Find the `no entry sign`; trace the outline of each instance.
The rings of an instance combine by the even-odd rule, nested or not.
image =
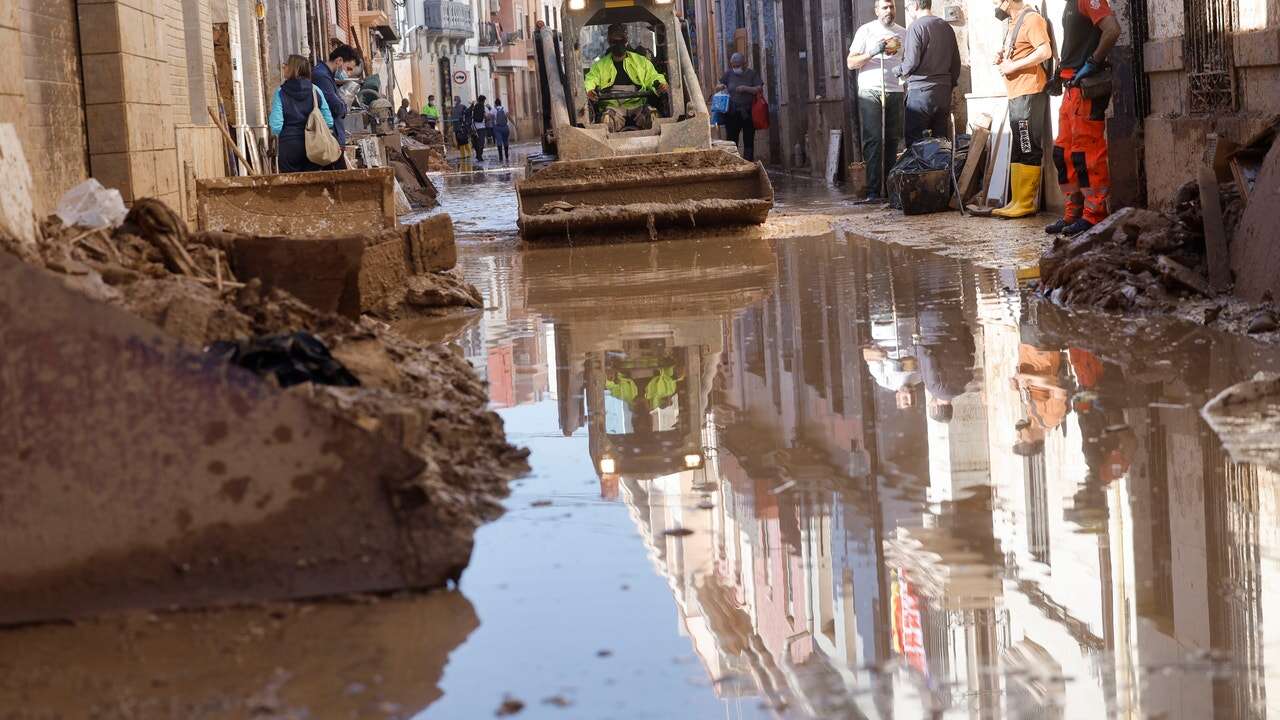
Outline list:
[[[464,85],[467,83],[468,75],[465,70],[458,70],[453,73],[453,82],[458,85]]]

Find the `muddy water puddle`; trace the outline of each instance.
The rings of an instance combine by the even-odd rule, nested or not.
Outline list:
[[[532,717],[1262,717],[1280,713],[1280,633],[1264,621],[1280,585],[1277,553],[1280,487],[1275,472],[1230,461],[1197,412],[1219,389],[1280,362],[1248,341],[1176,322],[1128,322],[1066,313],[1034,300],[1011,271],[984,269],[922,252],[837,234],[780,241],[730,239],[636,246],[467,252],[463,267],[494,309],[462,340],[516,441],[532,447],[533,475],[519,483],[507,516],[482,531],[463,588],[482,625],[451,657],[442,684],[444,695],[423,717],[469,717],[495,706],[503,692],[522,698]],[[568,710],[540,702],[550,695],[570,701]]]

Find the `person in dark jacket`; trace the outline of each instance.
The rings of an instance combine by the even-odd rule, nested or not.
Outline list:
[[[764,92],[764,83],[756,71],[747,67],[745,57],[740,53],[734,52],[730,59],[730,68],[721,78],[717,91],[724,90],[730,94],[730,110],[724,117],[727,139],[737,144],[741,136],[741,155],[745,160],[754,161],[754,143],[756,130],[753,120],[753,106],[757,97]]]
[[[476,160],[482,161],[488,132],[487,122],[488,118],[488,110],[485,95],[480,95],[470,108],[470,117],[473,126],[472,141],[474,148]]]
[[[290,55],[283,67],[284,81],[274,95],[268,123],[272,133],[278,137],[277,166],[280,173],[319,171],[325,168],[310,161],[307,156],[305,144],[305,128],[307,121],[317,102],[328,126],[333,128],[334,120],[324,94],[312,83],[308,60],[300,55]]]
[[[950,138],[952,101],[952,90],[960,83],[961,63],[955,32],[945,20],[933,14],[933,0],[906,0],[907,13],[912,22],[908,26],[902,61],[896,72],[906,85],[905,141],[908,147],[922,139],[929,130],[935,138]]]
[[[348,113],[348,107],[339,94],[337,86],[338,74],[346,75],[354,71],[357,61],[356,51],[348,45],[343,44],[335,47],[330,53],[327,62],[317,63],[311,72],[312,81],[322,92],[333,116],[335,133],[340,145],[345,145],[347,137],[344,121]],[[345,169],[345,161],[341,157],[330,169]]]

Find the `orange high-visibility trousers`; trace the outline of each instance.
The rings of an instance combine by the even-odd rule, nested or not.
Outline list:
[[[1106,218],[1110,185],[1105,118],[1110,96],[1093,99],[1086,98],[1081,88],[1067,88],[1064,93],[1059,115],[1059,129],[1054,148],[1054,160],[1058,174],[1058,180],[1066,199],[1065,219],[1072,221],[1082,216],[1087,221],[1095,224]]]

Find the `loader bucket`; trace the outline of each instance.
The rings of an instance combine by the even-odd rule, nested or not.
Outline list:
[[[517,183],[521,238],[531,242],[605,243],[632,240],[659,240],[659,231],[677,229],[703,229],[764,223],[773,204],[773,188],[762,166],[718,149],[555,162]]]

